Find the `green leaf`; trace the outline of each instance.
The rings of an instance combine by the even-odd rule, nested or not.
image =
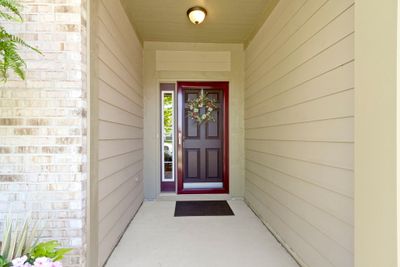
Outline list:
[[[29,218],[26,218],[21,230],[21,231],[18,241],[17,239],[16,250],[14,257],[21,257],[25,246],[28,235],[29,225]]]
[[[26,254],[30,251],[33,244],[33,240],[36,234],[36,231],[31,231],[30,225],[31,221],[29,214],[23,224],[18,224],[18,221],[12,220],[11,215],[8,215],[5,223],[5,227],[2,245],[1,248],[0,253],[6,260],[10,261],[15,258],[20,257]],[[13,231],[14,227],[12,226],[15,225],[15,230]],[[34,228],[31,229],[34,230]]]
[[[22,21],[22,17],[20,12],[21,6],[17,1],[13,0],[0,0],[0,6],[1,8],[0,13],[0,17],[2,17],[5,19],[9,20]]]
[[[22,254],[25,255],[30,252],[31,247],[37,244],[37,241],[34,242],[35,237],[37,239],[38,239],[37,228],[37,221],[35,221],[32,226],[30,230],[30,234],[28,234],[25,243],[24,248]]]
[[[55,261],[59,261],[63,259],[65,254],[66,254],[72,251],[74,249],[68,248],[62,248],[56,251],[56,256],[51,260]]]
[[[10,262],[7,261],[4,257],[0,255],[0,267],[7,267],[11,265]]]
[[[61,245],[58,241],[52,240],[53,241],[43,242],[38,244],[34,247],[32,249],[30,253],[30,256],[35,259],[39,257],[46,257],[51,259],[54,261],[58,261],[62,259],[63,259],[64,255],[72,250],[73,249],[65,248],[57,249]]]
[[[8,73],[10,69],[22,79],[25,79],[25,70],[26,66],[25,62],[21,57],[18,52],[19,47],[24,47],[29,49],[37,53],[42,54],[38,49],[33,47],[28,44],[21,38],[12,34],[8,33],[4,27],[0,25],[0,80],[4,82],[8,80]],[[7,20],[13,20],[22,21],[22,17],[20,12],[21,6],[16,0],[0,0],[0,18],[3,18]]]
[[[5,225],[5,229],[3,234],[3,238],[2,245],[0,252],[1,255],[8,255],[8,252],[10,248],[11,239],[12,231],[12,225],[11,216],[9,215],[6,220]]]
[[[13,235],[11,241],[10,246],[10,250],[9,248],[8,254],[5,255],[6,259],[10,261],[14,258],[14,253],[17,240],[18,236],[18,233],[17,233]]]

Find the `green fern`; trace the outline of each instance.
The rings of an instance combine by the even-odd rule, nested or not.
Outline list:
[[[7,81],[8,75],[8,71],[11,70],[18,75],[21,79],[25,79],[25,69],[26,65],[25,62],[18,52],[18,47],[25,47],[30,49],[36,52],[42,54],[39,50],[29,45],[23,40],[19,37],[8,33],[4,27],[0,25],[0,80],[4,82]],[[22,17],[20,12],[21,6],[16,0],[0,0],[0,18],[11,21],[17,21],[22,22]]]
[[[23,20],[20,12],[21,6],[19,3],[14,0],[0,0],[0,17],[1,17],[7,20],[19,21],[22,22],[22,20]]]

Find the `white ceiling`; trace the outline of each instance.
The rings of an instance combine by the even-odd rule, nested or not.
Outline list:
[[[213,43],[247,43],[254,35],[269,15],[279,0],[121,0],[122,3],[136,31],[142,41],[186,42]],[[191,7],[197,5],[206,8],[208,13],[205,21],[199,25],[195,25],[189,22],[185,12]]]

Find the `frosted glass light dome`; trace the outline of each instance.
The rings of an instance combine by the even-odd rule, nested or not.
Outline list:
[[[207,13],[205,9],[201,7],[197,6],[191,8],[187,11],[187,15],[190,21],[194,24],[199,24],[203,22],[205,18]]]

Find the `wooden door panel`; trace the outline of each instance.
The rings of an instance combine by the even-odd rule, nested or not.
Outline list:
[[[227,142],[228,120],[227,108],[228,90],[227,83],[191,83],[185,82],[178,84],[179,103],[178,130],[181,141],[178,147],[178,193],[199,193],[198,190],[184,190],[184,184],[189,183],[196,188],[193,183],[198,184],[202,183],[206,186],[213,183],[221,184],[221,188],[208,189],[203,187],[201,192],[208,193],[214,193],[228,192],[227,151],[228,151]],[[200,95],[202,89],[207,95],[207,97],[215,99],[218,109],[213,113],[214,121],[204,122],[200,124],[187,116],[188,112],[186,105],[187,102],[196,98]]]
[[[218,163],[222,161],[222,158],[220,157],[221,153],[221,149],[209,148],[207,149],[206,150],[206,175],[207,179],[217,179],[222,176],[221,167]]]
[[[191,168],[186,168],[185,174],[185,178],[193,179],[197,179],[198,181],[201,177],[200,164],[201,159],[200,158],[200,149],[194,148],[190,149],[185,149],[185,159],[187,162],[186,167],[190,167]]]
[[[217,126],[221,123],[219,117],[222,115],[221,112],[217,111],[215,113],[215,122],[211,121],[206,124],[206,138],[209,139],[219,139],[221,138],[220,131],[219,127]]]
[[[184,130],[185,135],[184,138],[187,139],[200,139],[200,128],[197,123],[196,123],[192,120],[190,118],[186,117],[185,120],[185,132]]]
[[[185,121],[184,124],[185,129],[184,132],[184,139],[199,139],[200,137],[200,127],[197,123],[186,116],[184,116]],[[190,93],[186,93],[185,96],[185,103],[186,103],[190,100],[192,100],[198,97],[199,93],[197,90],[195,91],[191,91]]]

